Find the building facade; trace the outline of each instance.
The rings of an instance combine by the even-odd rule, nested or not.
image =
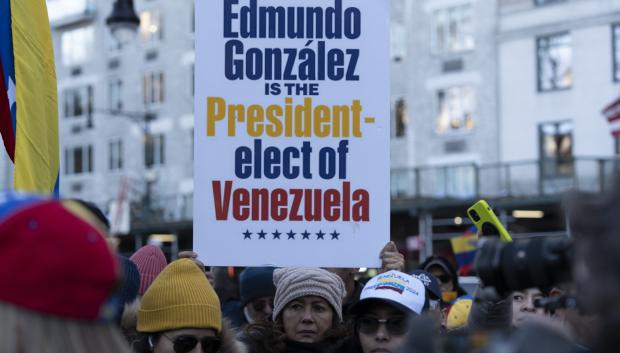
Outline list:
[[[191,229],[193,178],[193,82],[194,60],[194,3],[189,0],[176,1],[150,0],[135,1],[135,7],[141,23],[136,37],[123,43],[112,36],[105,22],[112,9],[112,2],[105,0],[48,0],[48,7],[56,52],[59,100],[59,113],[61,144],[61,193],[63,197],[84,199],[95,203],[108,214],[115,232],[136,234],[136,247],[145,239],[141,236],[153,233],[186,233],[183,244],[191,247]]]
[[[620,47],[620,2],[588,0],[545,1],[505,0],[500,5],[499,53],[501,124],[501,159],[506,162],[529,160],[539,160],[542,165],[540,172],[543,183],[542,188],[548,190],[570,186],[577,182],[584,187],[596,187],[599,176],[598,160],[615,156],[614,139],[610,133],[609,124],[602,114],[602,110],[620,95]]]
[[[470,226],[465,213],[466,208],[480,198],[489,200],[504,223],[515,236],[568,233],[562,201],[565,192],[571,190],[600,192],[605,189],[611,172],[616,169],[617,142],[612,136],[602,110],[617,99],[620,56],[619,2],[590,0],[504,0],[494,1],[442,0],[414,2],[408,29],[407,48],[412,62],[404,69],[408,80],[406,107],[407,126],[395,139],[403,138],[408,147],[406,166],[394,166],[392,173],[392,235],[405,243],[422,258],[436,252],[447,254],[451,252],[448,239],[464,233]],[[402,154],[403,149],[391,153]]]

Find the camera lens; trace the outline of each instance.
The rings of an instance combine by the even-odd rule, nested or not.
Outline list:
[[[470,210],[469,213],[472,219],[476,222],[477,222],[481,219],[480,218],[478,214],[475,210]]]

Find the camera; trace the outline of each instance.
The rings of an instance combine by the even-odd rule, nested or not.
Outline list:
[[[494,287],[499,295],[505,295],[513,291],[536,287],[543,289],[549,289],[555,285],[571,280],[571,269],[573,254],[572,242],[569,238],[549,237],[535,237],[537,238],[517,239],[508,243],[492,238],[482,239],[476,257],[474,267],[477,274],[484,285]]]

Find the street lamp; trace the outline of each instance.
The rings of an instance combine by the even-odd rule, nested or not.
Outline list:
[[[137,16],[133,4],[133,0],[116,0],[113,6],[112,14],[106,19],[106,23],[113,35],[121,46],[129,42],[133,38],[140,23],[140,20]]]

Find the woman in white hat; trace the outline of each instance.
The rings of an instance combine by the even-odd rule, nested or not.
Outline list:
[[[407,324],[411,316],[421,314],[426,305],[425,289],[424,285],[419,279],[407,274],[392,270],[371,278],[363,288],[359,302],[351,309],[355,319],[355,336],[341,352],[361,352],[365,353],[378,352],[390,353],[398,350],[404,345],[408,329]]]

